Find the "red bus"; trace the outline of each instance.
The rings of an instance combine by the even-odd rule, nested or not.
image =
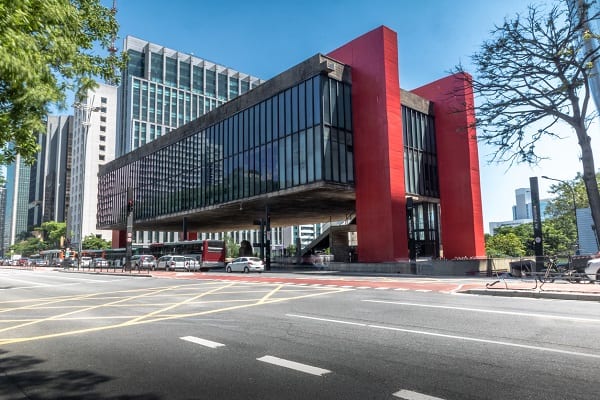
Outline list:
[[[159,243],[153,243],[149,245],[150,254],[154,255],[157,259],[164,255],[183,255],[194,256],[200,262],[200,271],[206,271],[212,268],[224,268],[225,264],[226,251],[225,242],[220,240],[192,240],[188,241],[183,241]]]

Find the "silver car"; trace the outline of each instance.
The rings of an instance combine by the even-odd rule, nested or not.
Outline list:
[[[139,269],[155,270],[157,266],[156,258],[152,255],[137,255],[131,257],[131,264],[134,269],[141,270]]]
[[[159,258],[157,264],[157,269],[165,269],[166,271],[179,269],[182,270],[188,270],[190,265],[188,260],[186,260],[186,257],[178,255],[166,255]]]
[[[587,264],[585,269],[585,273],[589,279],[593,282],[593,281],[600,282],[600,258],[594,258],[587,261]]]
[[[264,272],[264,266],[263,262],[260,258],[256,257],[240,257],[235,259],[226,266],[226,271],[229,273],[234,271],[239,272],[243,272],[248,273],[253,271],[256,272]]]

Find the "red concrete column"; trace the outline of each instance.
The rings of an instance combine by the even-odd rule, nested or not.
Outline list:
[[[351,67],[352,75],[352,99],[357,227],[358,243],[358,257],[360,262],[384,262],[408,258],[408,240],[407,235],[403,143],[402,130],[397,38],[396,32],[382,26],[344,45],[327,55]]]
[[[112,233],[112,248],[125,248],[126,246],[126,242],[127,237],[126,234],[126,230],[113,230]]]
[[[441,222],[441,232],[443,248],[444,258],[469,257],[485,257],[485,250],[478,151],[473,109],[474,101],[470,75],[466,74],[454,74],[414,90],[411,92],[434,102],[434,107],[440,192]]]

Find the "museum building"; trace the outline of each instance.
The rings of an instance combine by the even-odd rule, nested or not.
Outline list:
[[[196,119],[104,165],[99,171],[98,228],[114,230],[113,246],[124,247],[127,216],[127,189],[132,187],[135,198],[133,212],[134,230],[214,232],[252,227],[256,220],[268,214],[272,226],[355,219],[357,243],[356,255],[359,262],[393,262],[416,256],[453,258],[485,256],[477,145],[472,109],[473,95],[469,75],[463,74],[451,75],[411,91],[399,89],[397,33],[382,26],[325,55],[318,54],[244,93]]]

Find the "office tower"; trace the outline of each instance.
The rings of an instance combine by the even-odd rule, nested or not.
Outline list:
[[[67,235],[71,245],[76,248],[81,244],[81,240],[90,234],[99,235],[106,240],[112,240],[112,230],[96,230],[96,219],[98,190],[102,190],[98,185],[98,167],[114,159],[116,117],[117,111],[117,87],[100,83],[97,88],[89,91],[84,99],[74,105],[73,138],[72,142],[69,217],[67,223]]]

